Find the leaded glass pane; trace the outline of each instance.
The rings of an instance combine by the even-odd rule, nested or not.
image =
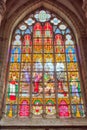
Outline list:
[[[82,117],[85,117],[85,113],[84,104],[82,93],[82,87],[81,80],[79,72],[79,66],[75,40],[75,36],[74,36],[72,31],[68,25],[63,19],[53,14],[49,11],[43,9],[43,10],[38,9],[38,10],[24,18],[22,22],[20,22],[14,31],[12,38],[12,39],[9,62],[9,71],[7,83],[6,98],[5,116],[9,117],[10,118],[16,117],[20,118],[31,117],[37,117],[54,118],[58,117],[59,118]]]

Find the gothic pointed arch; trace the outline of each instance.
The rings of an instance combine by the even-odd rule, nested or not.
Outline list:
[[[79,70],[79,60],[76,45],[76,39],[74,35],[72,30],[67,22],[61,17],[49,10],[42,7],[29,14],[20,21],[17,25],[13,31],[10,44],[11,48],[10,49],[8,73],[6,88],[5,111],[4,116],[9,118],[18,117],[18,118],[35,117],[56,118],[56,117],[60,118],[85,117],[85,113],[84,104],[82,93],[81,76]]]

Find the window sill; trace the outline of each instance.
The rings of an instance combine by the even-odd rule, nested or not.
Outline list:
[[[79,127],[82,126],[80,127],[86,126],[87,128],[87,118],[80,118],[76,119],[78,118],[74,119],[76,118],[72,119],[48,119],[36,118],[32,119],[34,118],[31,119],[27,118],[23,119],[25,118],[19,119],[15,118],[13,119],[9,119],[3,118],[2,120],[1,118],[0,125],[1,126],[30,126],[30,127],[34,126],[39,127],[37,126],[43,127],[47,126],[54,127],[52,126],[59,127],[57,126],[62,127],[64,126],[65,127],[69,126],[67,127],[71,126]]]

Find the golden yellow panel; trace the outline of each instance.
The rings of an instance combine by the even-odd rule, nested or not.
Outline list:
[[[7,79],[12,80],[14,80],[13,78],[15,75],[15,80],[18,80],[19,80],[19,72],[9,72],[9,78]]]
[[[68,72],[68,79],[71,81],[79,81],[79,73],[77,72]]]
[[[29,54],[22,54],[22,62],[31,62],[31,55]]]
[[[20,71],[20,63],[10,63],[10,71]]]
[[[67,63],[67,67],[68,71],[77,71],[78,70],[78,66],[77,63]]]
[[[65,52],[64,47],[65,46],[55,46],[55,53],[64,53]]]
[[[68,98],[58,98],[58,104],[59,104],[63,101],[64,101],[68,104],[70,104],[70,99]]]
[[[33,53],[42,53],[42,46],[38,45],[40,46],[35,45],[37,46],[33,46]]]
[[[51,46],[45,45],[44,46],[44,53],[53,53],[53,46],[49,45]]]
[[[17,104],[18,102],[18,97],[16,97],[16,100],[11,100],[10,97],[7,96],[6,99],[6,104],[11,104],[9,105],[13,104]]]
[[[27,104],[30,104],[30,99],[26,97],[19,97],[19,103],[20,105],[23,101],[27,101]]]
[[[55,55],[56,59],[56,62],[65,62],[65,54],[57,54]]]
[[[54,59],[53,54],[44,54],[44,62],[54,62]]]
[[[33,54],[33,62],[42,62],[43,61],[42,56],[42,54]]]

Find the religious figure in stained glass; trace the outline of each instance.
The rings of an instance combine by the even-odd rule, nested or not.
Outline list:
[[[21,39],[20,41],[21,37],[20,35],[16,35],[15,38],[14,42],[13,40],[13,45],[21,45]]]
[[[8,87],[8,91],[7,89],[8,95],[8,99],[7,99],[9,104],[10,101],[10,103],[8,107],[9,111],[7,113],[8,117],[10,117],[10,118],[14,116],[15,114],[15,110],[14,112],[15,106],[14,104],[18,103],[17,102],[18,97],[17,99],[18,95],[18,82],[16,82],[16,76],[14,75],[12,75],[12,81],[9,82]]]
[[[18,83],[16,81],[16,76],[14,75],[12,76],[12,80],[9,84],[8,89],[8,97],[10,101],[16,101],[17,100],[18,90]]]
[[[72,77],[70,80],[70,91],[72,95],[72,102],[75,103],[75,102],[79,103],[80,99],[80,93],[81,95],[80,91],[81,93],[80,82],[78,81],[78,77],[75,77],[73,74]]]
[[[37,73],[39,74],[35,73],[34,76],[34,93],[39,93],[39,89],[40,81],[42,77],[42,73]]]

